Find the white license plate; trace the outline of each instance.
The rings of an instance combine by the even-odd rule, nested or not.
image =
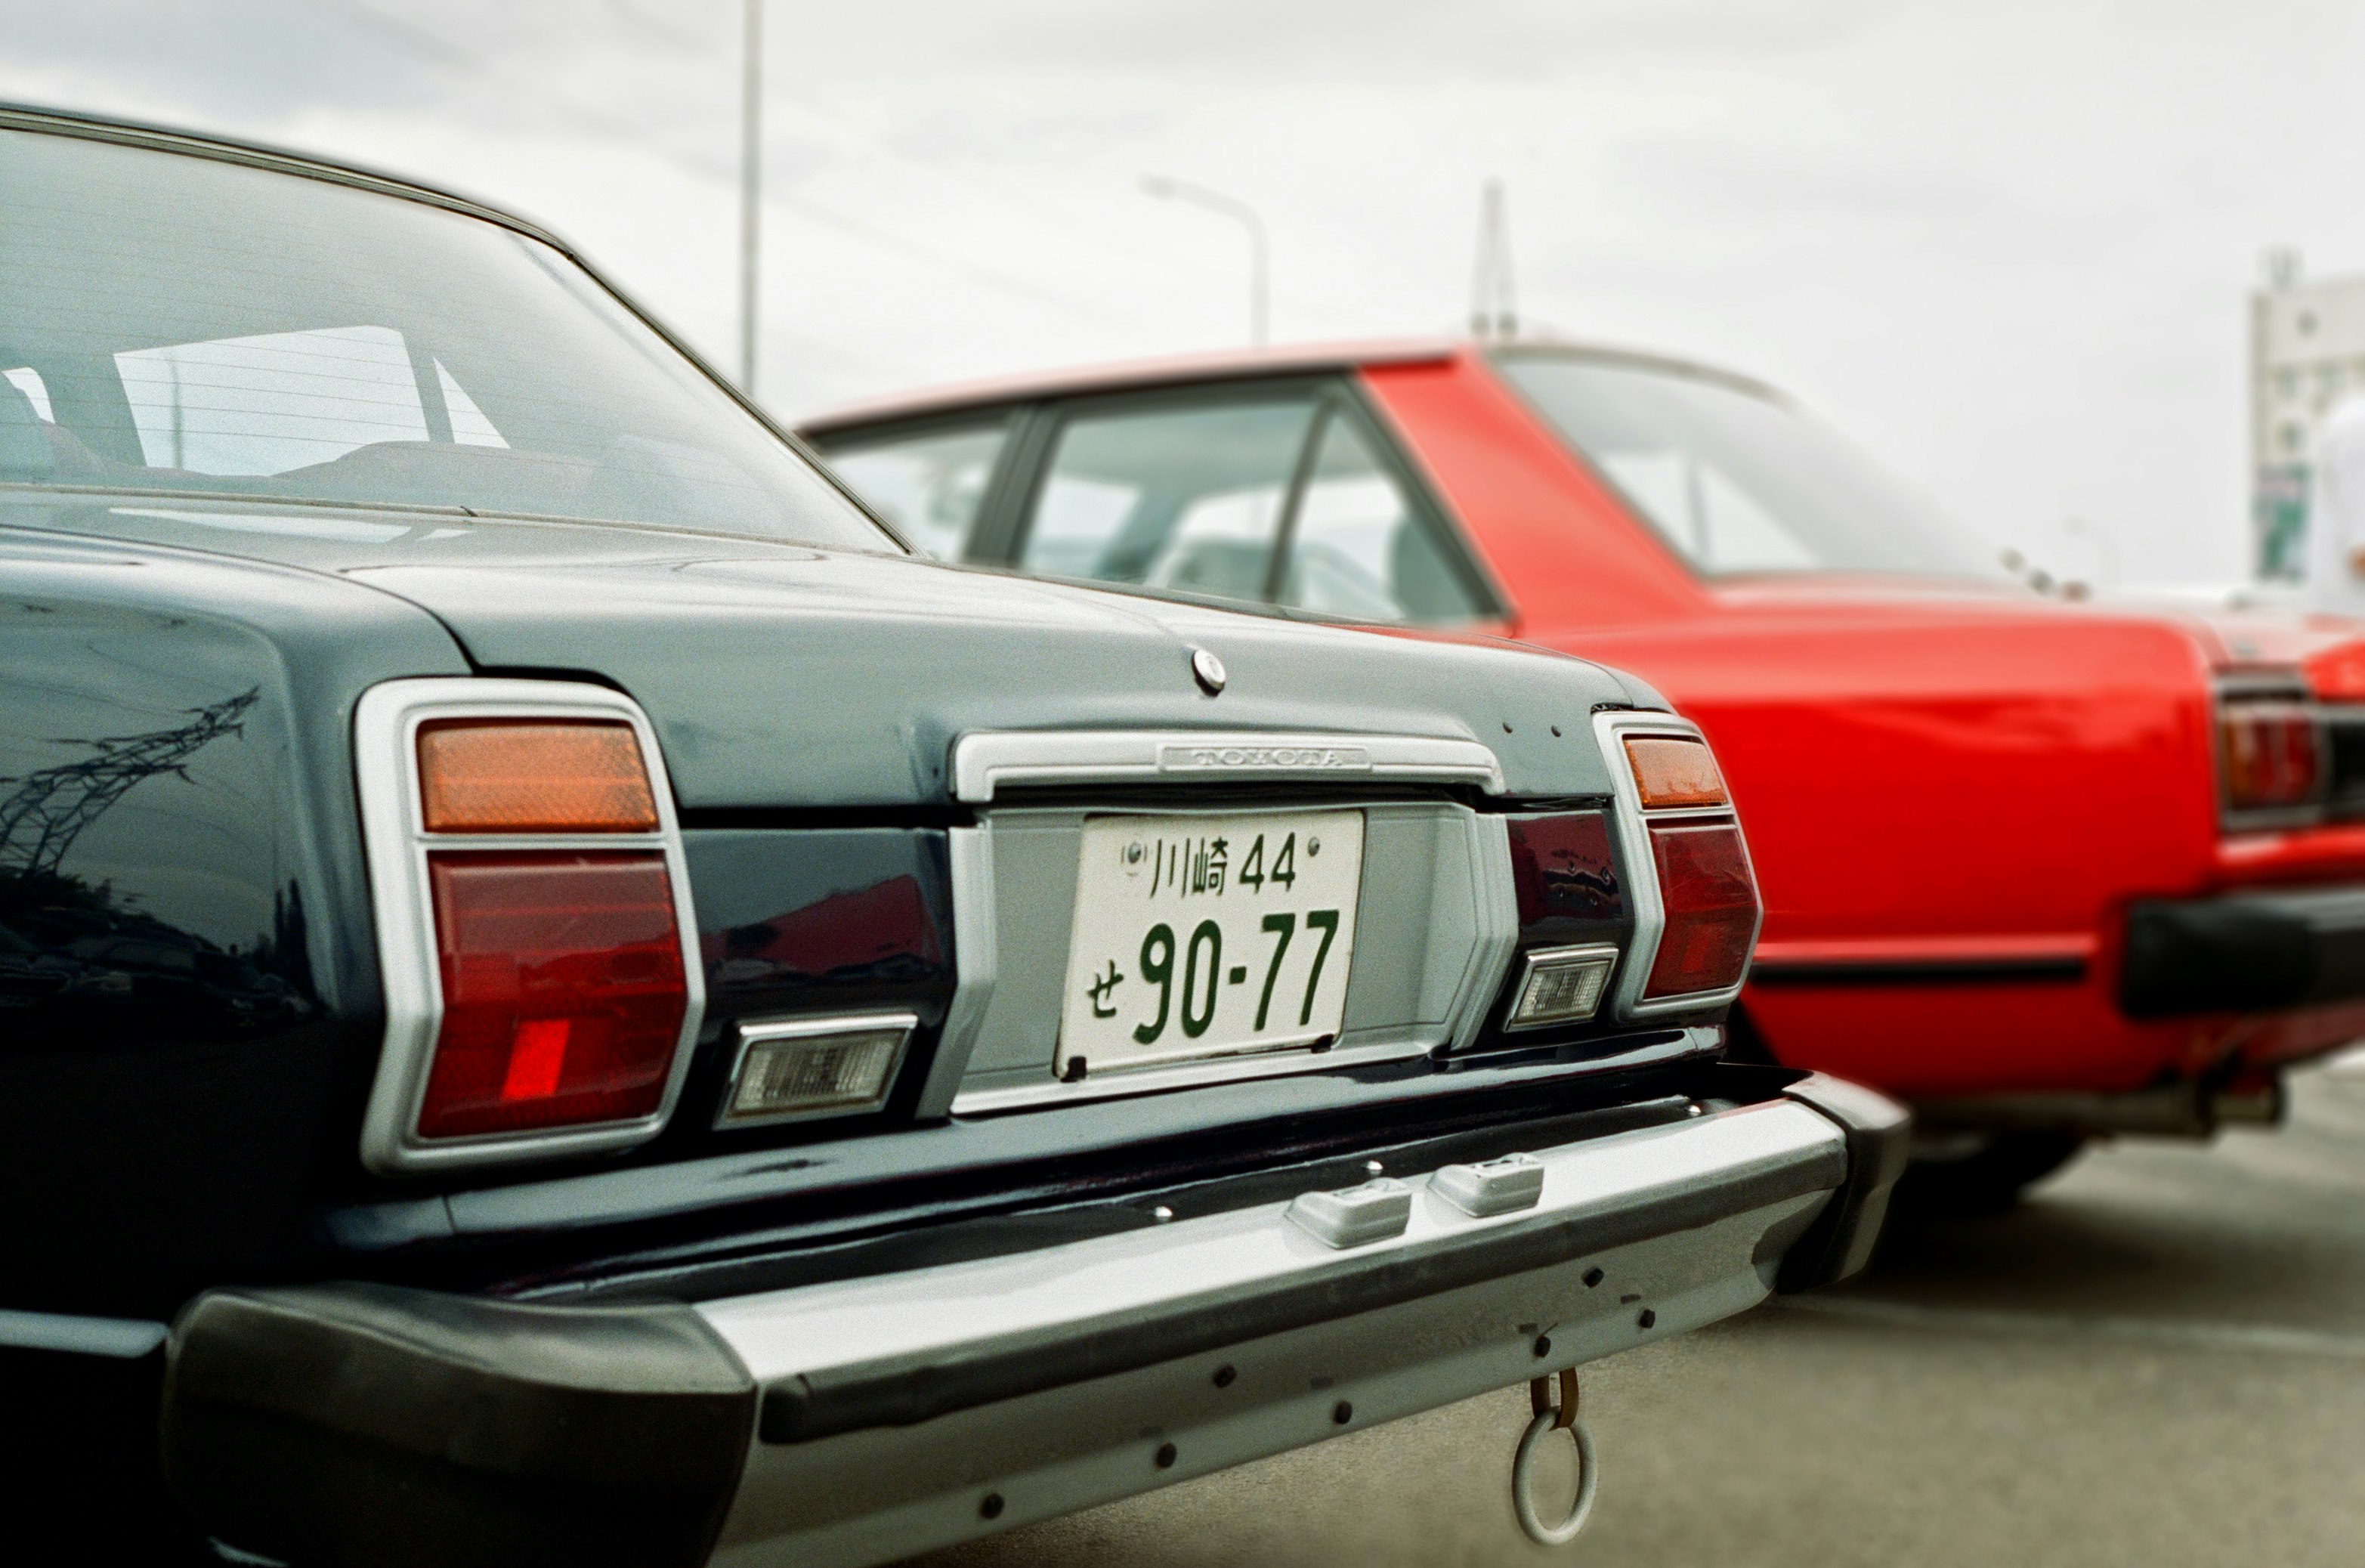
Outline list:
[[[1159,1062],[1315,1044],[1338,1036],[1352,955],[1364,826],[1361,811],[1328,811],[1196,815],[1099,815],[1085,820],[1056,1070],[1064,1078]]]

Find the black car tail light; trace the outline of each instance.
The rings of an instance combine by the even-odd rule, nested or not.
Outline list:
[[[1628,736],[1625,748],[1641,804],[1645,810],[1725,807],[1730,802],[1722,777],[1710,750],[1701,740],[1673,736]]]
[[[663,1097],[689,998],[669,877],[661,854],[430,854],[428,865],[443,1008],[416,1127],[420,1138],[438,1138],[633,1120],[653,1114]]]
[[[652,1137],[672,1113],[705,1002],[683,850],[654,732],[631,700],[600,687],[526,680],[440,678],[388,682],[365,694],[355,716],[355,745],[387,1012],[387,1033],[364,1126],[364,1163],[387,1173],[622,1148]]]
[[[432,721],[420,724],[417,739],[422,825],[434,833],[652,833],[660,826],[644,760],[631,724],[621,722],[523,722],[477,719]]]
[[[1596,716],[1597,730],[1612,766],[1622,857],[1633,884],[1637,914],[1633,958],[1617,989],[1620,1014],[1628,1017],[1702,1010],[1732,1001],[1745,979],[1763,914],[1761,895],[1728,788],[1710,747],[1691,722],[1664,713],[1606,712]]]
[[[1727,823],[1695,824],[1653,823],[1649,832],[1665,920],[1643,995],[1649,999],[1721,991],[1740,984],[1746,971],[1760,915],[1759,896],[1737,824]]]

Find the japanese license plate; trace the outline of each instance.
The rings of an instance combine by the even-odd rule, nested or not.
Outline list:
[[[1087,818],[1083,832],[1056,1069],[1062,1078],[1157,1062],[1315,1044],[1339,1032],[1353,946],[1365,820],[1359,811],[1193,815],[1101,815]]]

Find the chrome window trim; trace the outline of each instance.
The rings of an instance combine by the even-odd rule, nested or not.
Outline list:
[[[1003,787],[1295,780],[1412,782],[1475,785],[1490,796],[1506,789],[1499,762],[1491,749],[1475,740],[1398,735],[1108,730],[971,732],[958,738],[952,747],[950,772],[955,800],[969,804],[988,804]]]
[[[891,1098],[920,1020],[914,1014],[902,1011],[811,1016],[736,1024],[731,1062],[712,1125],[718,1130],[765,1127],[838,1117],[875,1114]],[[749,1052],[755,1045],[779,1040],[877,1032],[892,1029],[901,1036],[882,1080],[880,1094],[869,1102],[808,1109],[733,1115],[733,1112]]]
[[[1634,932],[1623,976],[1616,980],[1613,1016],[1625,1022],[1728,1004],[1739,997],[1749,973],[1745,963],[1740,982],[1720,990],[1642,1000],[1665,927],[1665,913],[1649,835],[1651,823],[1731,821],[1739,828],[1737,813],[1729,808],[1675,808],[1648,812],[1642,805],[1623,742],[1629,736],[1662,736],[1707,743],[1698,725],[1670,713],[1612,710],[1594,714],[1594,728],[1610,774],[1615,808],[1613,813],[1621,855],[1628,867],[1635,916]],[[1764,899],[1760,885],[1757,918],[1751,934],[1752,955],[1764,921]],[[1743,834],[1743,854],[1747,858],[1746,833]]]
[[[1615,983],[1623,978],[1618,968],[1622,953],[1615,943],[1590,943],[1532,949],[1522,955],[1519,971],[1504,991],[1507,1001],[1502,1033],[1509,1034],[1564,1026],[1587,1022],[1599,1015],[1604,1002],[1614,1002],[1617,993]],[[1521,1023],[1515,1021],[1518,1009],[1539,962],[1599,958],[1608,959],[1610,972],[1592,1010],[1581,1016]]]
[[[397,1175],[552,1159],[631,1148],[654,1136],[669,1119],[681,1092],[705,1011],[703,971],[687,866],[669,780],[655,730],[636,701],[610,689],[573,682],[440,677],[391,680],[369,689],[356,706],[353,728],[355,773],[387,1022],[360,1139],[361,1161],[376,1174]],[[415,1131],[443,1008],[427,869],[429,851],[440,848],[483,850],[517,849],[659,850],[671,883],[688,993],[683,1023],[660,1103],[651,1114],[627,1123],[424,1140]],[[621,720],[632,724],[648,768],[660,826],[651,834],[429,834],[420,815],[415,739],[420,722],[451,718]]]

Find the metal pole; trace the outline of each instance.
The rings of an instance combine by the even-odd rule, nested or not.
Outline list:
[[[1140,184],[1146,193],[1160,198],[1177,199],[1230,218],[1245,227],[1250,240],[1250,324],[1251,343],[1262,347],[1269,340],[1270,247],[1266,226],[1258,212],[1243,201],[1203,186],[1165,176],[1144,176]]]
[[[757,391],[759,272],[761,106],[763,82],[762,35],[763,0],[744,0],[740,231],[740,362],[742,388],[751,399]]]
[[[1250,333],[1252,345],[1262,347],[1270,341],[1270,251],[1268,235],[1261,218],[1243,206],[1242,216],[1250,232],[1251,244]]]
[[[1484,184],[1478,239],[1473,281],[1472,328],[1474,337],[1508,340],[1517,334],[1517,323],[1512,269],[1503,189],[1500,180],[1489,179]]]

